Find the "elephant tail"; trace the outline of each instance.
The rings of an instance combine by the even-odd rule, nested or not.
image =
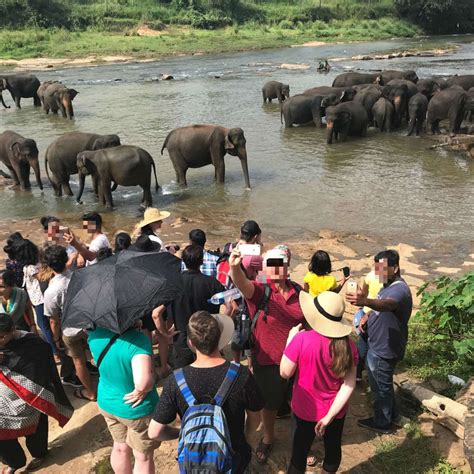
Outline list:
[[[44,165],[47,177],[51,184],[53,184],[49,174],[49,172],[48,167],[49,169],[48,162],[48,155],[47,150],[45,156],[44,161]]]
[[[167,146],[168,140],[171,134],[172,133],[168,134],[165,140],[161,149],[161,155],[163,155],[163,150],[168,147]]]
[[[151,164],[152,162],[153,171],[155,179],[155,192],[158,192],[159,188],[159,184],[157,180],[156,169],[154,160],[152,158]]]
[[[283,124],[283,102],[281,102],[280,105],[280,116],[281,124]]]

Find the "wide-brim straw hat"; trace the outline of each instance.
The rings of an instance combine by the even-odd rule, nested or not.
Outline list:
[[[345,309],[345,303],[343,297],[337,293],[329,291],[324,291],[314,298],[308,292],[301,291],[299,295],[300,304],[305,318],[308,323],[315,331],[324,336],[332,338],[341,338],[349,335],[352,330],[352,324],[344,320],[343,316]]]
[[[156,222],[161,221],[167,218],[171,215],[169,211],[161,211],[156,208],[147,208],[144,213],[143,220],[138,223],[136,227],[142,228],[152,223]]]
[[[220,351],[230,343],[232,339],[234,331],[234,324],[233,320],[230,316],[223,314],[211,314],[217,320],[221,333],[219,340],[218,349]],[[189,348],[195,353],[195,349],[192,347]]]

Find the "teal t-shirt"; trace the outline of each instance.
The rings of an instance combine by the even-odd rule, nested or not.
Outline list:
[[[124,402],[123,397],[134,390],[132,366],[132,358],[140,354],[153,355],[150,341],[144,334],[134,329],[130,329],[123,334],[114,342],[101,362],[97,401],[100,408],[106,412],[116,416],[128,419],[137,419],[152,414],[158,401],[158,395],[155,386],[141,403],[134,408]],[[114,333],[101,327],[89,332],[88,341],[91,352],[96,362]]]

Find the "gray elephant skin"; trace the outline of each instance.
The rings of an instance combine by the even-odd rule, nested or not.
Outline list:
[[[312,123],[319,128],[323,127],[322,119],[325,115],[325,108],[331,105],[335,105],[339,103],[339,98],[333,94],[325,97],[320,95],[299,94],[292,97],[283,103],[281,109],[281,118],[284,118],[285,124],[285,128],[289,128],[296,124],[297,125],[306,125]]]
[[[428,107],[428,99],[423,93],[419,92],[409,99],[408,107],[409,121],[408,123],[409,129],[407,136],[413,135],[414,130],[418,137],[421,133],[426,116]]]
[[[464,112],[468,97],[467,93],[461,86],[452,86],[437,93],[431,100],[428,105],[427,114],[427,126],[433,134],[440,133],[439,124],[441,120],[449,119],[449,131],[451,135],[458,133],[464,116]]]
[[[334,80],[332,86],[335,87],[349,87],[357,84],[378,83],[382,81],[380,73],[366,73],[350,72],[339,74]]]
[[[239,128],[230,129],[215,125],[197,124],[175,129],[168,134],[161,149],[161,155],[166,147],[175,170],[177,184],[187,186],[186,173],[189,168],[199,168],[211,164],[215,167],[215,179],[220,183],[225,183],[225,166],[224,157],[227,153],[240,159],[246,186],[250,190],[250,184],[247,159],[246,141],[243,130]]]
[[[321,86],[317,86],[304,91],[303,94],[309,94],[326,96],[333,95],[339,96],[341,102],[353,100],[357,92],[354,88],[350,87],[341,87]]]
[[[278,99],[278,102],[281,103],[286,99],[290,97],[290,89],[289,85],[276,81],[269,81],[262,87],[263,102],[265,103],[267,100],[270,104],[273,99]]]
[[[70,176],[78,173],[77,164],[77,155],[84,151],[94,151],[107,148],[115,147],[121,145],[120,138],[116,135],[100,135],[92,133],[76,132],[70,132],[63,135],[51,143],[46,150],[44,164],[47,175],[53,187],[56,196],[61,196],[63,192],[69,196],[73,195],[69,182]],[[97,195],[97,183],[94,182],[94,190]],[[51,171],[51,177],[49,173],[49,168]]]
[[[64,118],[73,119],[74,113],[72,102],[78,93],[75,89],[68,88],[63,84],[58,82],[49,85],[44,92],[43,109],[47,115],[50,111],[55,114],[57,114],[59,110]]]
[[[384,97],[380,97],[375,103],[372,108],[372,114],[374,121],[374,125],[382,132],[391,132],[392,128],[392,123],[394,112],[394,107],[390,100],[389,100]]]
[[[60,83],[60,81],[52,80],[42,82],[37,91],[37,94],[41,104],[44,109],[44,95],[46,91],[46,90],[51,84]]]
[[[474,86],[467,91],[468,98],[465,107],[465,118],[471,122],[473,121],[474,115]]]
[[[391,101],[394,107],[394,118],[393,123],[394,127],[398,127],[401,125],[403,117],[407,117],[407,109],[409,97],[408,87],[405,83],[400,85],[390,85],[384,86],[382,94],[384,97]]]
[[[382,84],[384,85],[388,84],[391,80],[398,79],[402,79],[410,81],[416,84],[419,79],[415,71],[411,70],[404,71],[396,70],[383,70],[380,75],[382,79]]]
[[[38,157],[39,152],[36,143],[33,139],[26,138],[12,131],[6,131],[0,134],[0,161],[4,163],[9,170],[15,185],[20,185],[22,189],[31,189],[30,178],[30,167],[32,167],[35,174],[36,180],[39,188],[43,189],[40,173]]]
[[[332,145],[333,138],[340,141],[344,141],[348,135],[357,136],[366,136],[367,132],[368,120],[367,113],[365,109],[360,103],[352,101],[341,103],[335,106],[331,106],[326,109],[327,137],[327,143]]]
[[[155,164],[150,154],[145,150],[136,146],[122,145],[116,147],[103,149],[95,151],[85,151],[78,154],[77,159],[77,166],[80,182],[80,188],[77,197],[79,203],[84,189],[86,175],[91,175],[97,179],[99,200],[103,204],[109,208],[113,208],[113,203],[111,187],[112,182],[122,186],[140,186],[143,190],[143,197],[140,206],[144,208],[152,206],[151,183],[151,174],[152,168],[155,179],[155,191],[160,190],[156,175]]]
[[[4,90],[8,90],[17,108],[21,108],[20,102],[22,98],[33,98],[35,106],[40,106],[41,104],[37,94],[37,91],[40,85],[40,81],[35,75],[29,74],[14,74],[12,75],[0,75],[0,93]]]
[[[382,91],[377,87],[367,87],[358,92],[354,98],[354,102],[359,102],[365,109],[367,113],[368,117],[368,123],[370,127],[373,123],[373,118],[372,109],[375,104],[382,95]]]
[[[461,86],[464,90],[468,91],[471,87],[474,87],[474,75],[462,75],[458,76],[454,76],[446,80],[448,87],[450,87],[456,85]]]
[[[441,88],[440,84],[436,81],[432,79],[420,79],[416,84],[418,91],[424,95],[430,100],[433,96],[435,94],[441,90]]]
[[[5,103],[2,93],[2,90],[0,90],[0,101],[2,104],[4,108],[8,109],[11,107],[9,106]]]

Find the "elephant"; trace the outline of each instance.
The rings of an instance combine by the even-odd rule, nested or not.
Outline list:
[[[409,99],[408,107],[409,119],[408,125],[409,129],[407,136],[411,136],[415,130],[417,136],[419,136],[422,130],[423,124],[426,118],[427,111],[428,107],[428,98],[423,93],[419,92]]]
[[[440,84],[436,81],[432,79],[420,79],[416,84],[418,91],[426,96],[429,101],[433,96],[433,95],[441,90],[441,88]]]
[[[20,104],[21,98],[33,98],[34,102],[34,106],[40,106],[41,104],[37,94],[37,91],[40,85],[40,81],[35,75],[29,74],[28,75],[22,74],[15,74],[11,75],[0,75],[0,92],[8,89],[17,108],[22,109]]]
[[[60,110],[64,118],[73,119],[74,113],[72,103],[73,100],[78,93],[75,89],[69,89],[63,83],[58,82],[49,85],[44,92],[44,97],[43,108],[47,115],[50,110],[55,114]]]
[[[285,121],[285,127],[289,128],[296,124],[301,125],[308,124],[312,122],[319,128],[323,128],[322,118],[325,114],[325,107],[338,104],[340,99],[334,94],[325,97],[320,95],[299,94],[292,97],[283,103],[281,109],[281,118],[284,117]]]
[[[33,168],[38,186],[42,191],[43,187],[41,179],[38,157],[39,152],[35,140],[24,137],[12,131],[6,131],[0,134],[0,161],[7,166],[14,181],[14,185],[20,185],[22,189],[31,189],[30,178],[30,167]]]
[[[474,74],[470,74],[472,75],[464,75],[454,76],[446,80],[448,87],[450,87],[456,85],[460,86],[467,91],[472,87],[474,87]]]
[[[325,97],[330,95],[334,95],[338,96],[341,102],[349,101],[353,99],[357,93],[355,89],[351,87],[347,88],[343,87],[320,86],[311,88],[304,91],[303,94],[316,95],[320,95]]]
[[[461,86],[453,86],[438,92],[431,100],[428,105],[426,120],[429,128],[433,134],[440,133],[439,122],[444,119],[449,119],[449,131],[452,136],[458,133],[463,119],[465,107],[468,99],[467,93]]]
[[[70,175],[78,173],[76,161],[79,153],[85,151],[94,151],[107,148],[115,147],[121,145],[120,138],[116,135],[100,135],[92,133],[76,132],[70,132],[63,135],[51,143],[48,147],[45,154],[44,165],[47,175],[53,187],[56,196],[61,196],[63,191],[65,195],[73,196],[69,183]],[[97,183],[94,182],[94,190],[97,195]],[[51,177],[49,173],[48,166],[52,173]]]
[[[361,136],[366,136],[367,132],[368,120],[367,113],[365,109],[360,103],[353,101],[344,102],[337,105],[328,107],[326,110],[327,134],[327,144],[332,144],[333,137],[337,140],[344,141],[348,135]]]
[[[392,123],[394,112],[394,107],[391,101],[384,97],[380,97],[375,103],[372,108],[372,115],[374,119],[374,123],[377,128],[382,132],[386,131],[389,132],[392,130]]]
[[[7,103],[5,103],[2,95],[2,91],[0,89],[0,101],[2,104],[4,108],[8,109],[11,107],[5,104]]]
[[[373,125],[373,118],[372,109],[374,105],[382,95],[382,91],[377,88],[368,87],[358,92],[354,98],[354,102],[357,102],[363,105],[367,113],[369,126]]]
[[[473,121],[474,115],[474,86],[467,91],[468,98],[465,107],[465,119],[470,121],[471,122]]]
[[[379,84],[369,83],[367,84],[358,84],[350,87],[353,89],[358,93],[359,92],[365,89],[370,88],[375,89],[381,91],[383,90],[383,86]]]
[[[364,73],[352,72],[348,72],[338,75],[334,80],[332,86],[335,87],[350,87],[357,84],[376,83],[376,84],[381,83],[382,79],[380,73]]]
[[[394,118],[393,122],[395,127],[400,127],[403,117],[407,117],[407,108],[409,97],[408,88],[406,84],[394,85],[390,85],[384,86],[382,94],[383,96],[391,101],[394,106]]]
[[[392,86],[396,86],[405,85],[407,86],[408,94],[408,98],[412,97],[414,95],[419,92],[418,89],[417,85],[415,84],[411,81],[403,79],[394,79],[390,81],[385,85]]]
[[[246,142],[243,130],[239,128],[230,129],[215,125],[196,124],[172,130],[165,139],[161,151],[161,155],[166,147],[175,170],[177,183],[187,187],[186,174],[188,168],[197,168],[212,164],[215,168],[215,178],[220,184],[225,182],[225,168],[224,157],[226,153],[239,157],[241,164],[247,189],[250,189],[250,184],[247,159]]]
[[[78,153],[76,162],[80,181],[80,188],[76,200],[80,202],[83,192],[86,178],[89,174],[97,180],[100,202],[109,208],[113,208],[111,185],[112,181],[118,185],[127,186],[141,186],[143,190],[143,197],[140,206],[144,208],[152,206],[151,183],[151,170],[153,169],[155,180],[155,191],[159,191],[159,185],[157,180],[155,164],[150,154],[145,150],[136,146],[126,145],[121,145],[115,147],[91,151],[85,151]]]
[[[60,81],[51,80],[49,81],[42,82],[37,91],[37,94],[41,103],[41,104],[44,108],[44,95],[46,90],[51,84],[60,83]]]
[[[404,71],[392,70],[383,70],[381,74],[382,81],[383,86],[384,85],[388,84],[391,80],[396,79],[402,79],[410,81],[416,84],[419,79],[415,71],[411,70]]]
[[[277,99],[280,104],[286,99],[290,97],[290,89],[289,85],[276,81],[268,81],[262,88],[263,101],[264,103],[268,100],[269,103],[271,103],[273,99]]]

